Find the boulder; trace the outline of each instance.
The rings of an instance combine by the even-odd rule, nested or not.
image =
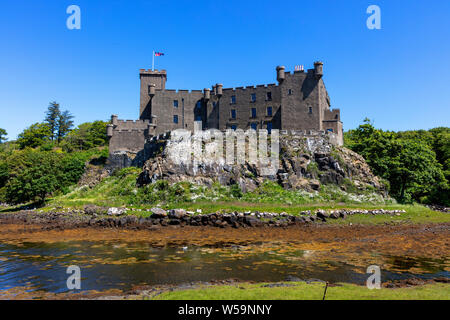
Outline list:
[[[165,218],[167,216],[167,212],[163,209],[156,207],[150,210],[152,213],[151,217],[156,219],[157,218]]]
[[[126,209],[124,208],[110,207],[107,212],[108,215],[114,216],[118,216],[123,215],[126,211]]]
[[[168,217],[171,219],[180,219],[186,216],[187,214],[186,210],[182,209],[171,209],[170,211],[169,209]]]

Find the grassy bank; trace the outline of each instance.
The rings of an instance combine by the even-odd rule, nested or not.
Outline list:
[[[238,300],[321,300],[323,297],[325,284],[321,283],[314,283],[296,282],[286,284],[290,286],[269,287],[268,284],[253,284],[225,285],[206,287],[202,287],[194,289],[167,291],[153,298],[159,300]],[[326,300],[429,300],[450,300],[450,284],[444,284],[436,283],[419,286],[393,289],[383,288],[370,290],[364,286],[360,286],[349,284],[341,284],[327,288]]]
[[[67,193],[58,195],[46,201],[45,206],[40,208],[40,212],[68,209],[82,209],[86,205],[91,204],[104,207],[126,207],[134,210],[127,213],[145,217],[151,214],[147,209],[157,206],[167,209],[180,208],[195,212],[199,209],[204,213],[236,211],[240,212],[251,211],[286,213],[297,215],[303,211],[321,209],[401,209],[407,212],[398,216],[382,215],[351,215],[347,219],[331,220],[327,223],[339,224],[358,223],[367,224],[392,222],[399,223],[431,223],[450,222],[450,214],[435,212],[423,206],[417,205],[400,205],[389,199],[385,199],[369,190],[355,190],[351,193],[341,190],[336,186],[322,185],[319,191],[307,192],[303,190],[286,190],[274,182],[268,181],[252,192],[242,193],[237,186],[226,187],[216,184],[210,187],[196,185],[186,182],[175,183],[171,185],[164,181],[138,188],[135,181],[141,170],[137,168],[127,168],[118,171],[103,180],[92,188],[73,186]],[[21,206],[1,208],[0,212],[20,210]]]

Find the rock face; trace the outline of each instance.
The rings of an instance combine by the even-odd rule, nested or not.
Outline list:
[[[187,181],[197,184],[211,186],[214,182],[218,182],[222,185],[230,185],[237,184],[243,192],[252,191],[263,183],[267,179],[277,182],[286,189],[311,191],[318,190],[322,184],[331,184],[340,186],[344,190],[354,188],[361,190],[369,189],[382,195],[386,195],[386,188],[377,177],[373,175],[368,165],[361,156],[350,150],[332,143],[326,134],[318,134],[314,136],[307,136],[301,133],[285,133],[280,135],[280,147],[279,164],[276,174],[269,176],[261,174],[261,169],[258,164],[250,163],[246,161],[241,164],[229,165],[222,161],[199,162],[194,165],[176,164],[169,155],[167,139],[165,144],[155,141],[160,147],[160,152],[150,159],[146,161],[137,182],[140,186],[155,182],[161,179],[167,180],[171,183],[176,182]]]

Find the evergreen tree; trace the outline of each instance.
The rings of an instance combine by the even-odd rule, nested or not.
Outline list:
[[[48,109],[46,113],[45,121],[49,128],[51,133],[51,138],[52,142],[57,136],[58,128],[58,120],[61,116],[61,113],[59,104],[55,101],[51,102],[50,103]]]
[[[69,131],[70,131],[73,126],[73,117],[68,110],[67,110],[59,114],[57,121],[57,142],[59,143],[63,137],[65,137]]]

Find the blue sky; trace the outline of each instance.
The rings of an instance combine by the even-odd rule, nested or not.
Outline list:
[[[139,93],[139,68],[151,68],[152,50],[164,52],[166,56],[156,59],[156,67],[168,70],[167,88],[200,89],[221,81],[225,87],[275,83],[275,66],[284,64],[287,70],[293,70],[295,65],[303,64],[309,69],[318,58],[324,62],[324,79],[334,108],[340,108],[345,130],[357,127],[366,116],[372,119],[377,127],[390,130],[424,129],[450,125],[450,1],[433,0],[425,1],[380,0],[362,1],[303,0],[287,1],[192,1],[118,1],[75,0],[35,1],[14,0],[2,3],[0,14],[0,128],[5,128],[11,140],[26,127],[43,119],[49,101],[55,100],[75,115],[75,124],[98,119],[107,120],[114,112],[124,119],[138,119]],[[66,28],[67,6],[75,4],[81,8],[81,30],[70,30]],[[366,8],[373,3],[381,8],[381,30],[368,30]]]

